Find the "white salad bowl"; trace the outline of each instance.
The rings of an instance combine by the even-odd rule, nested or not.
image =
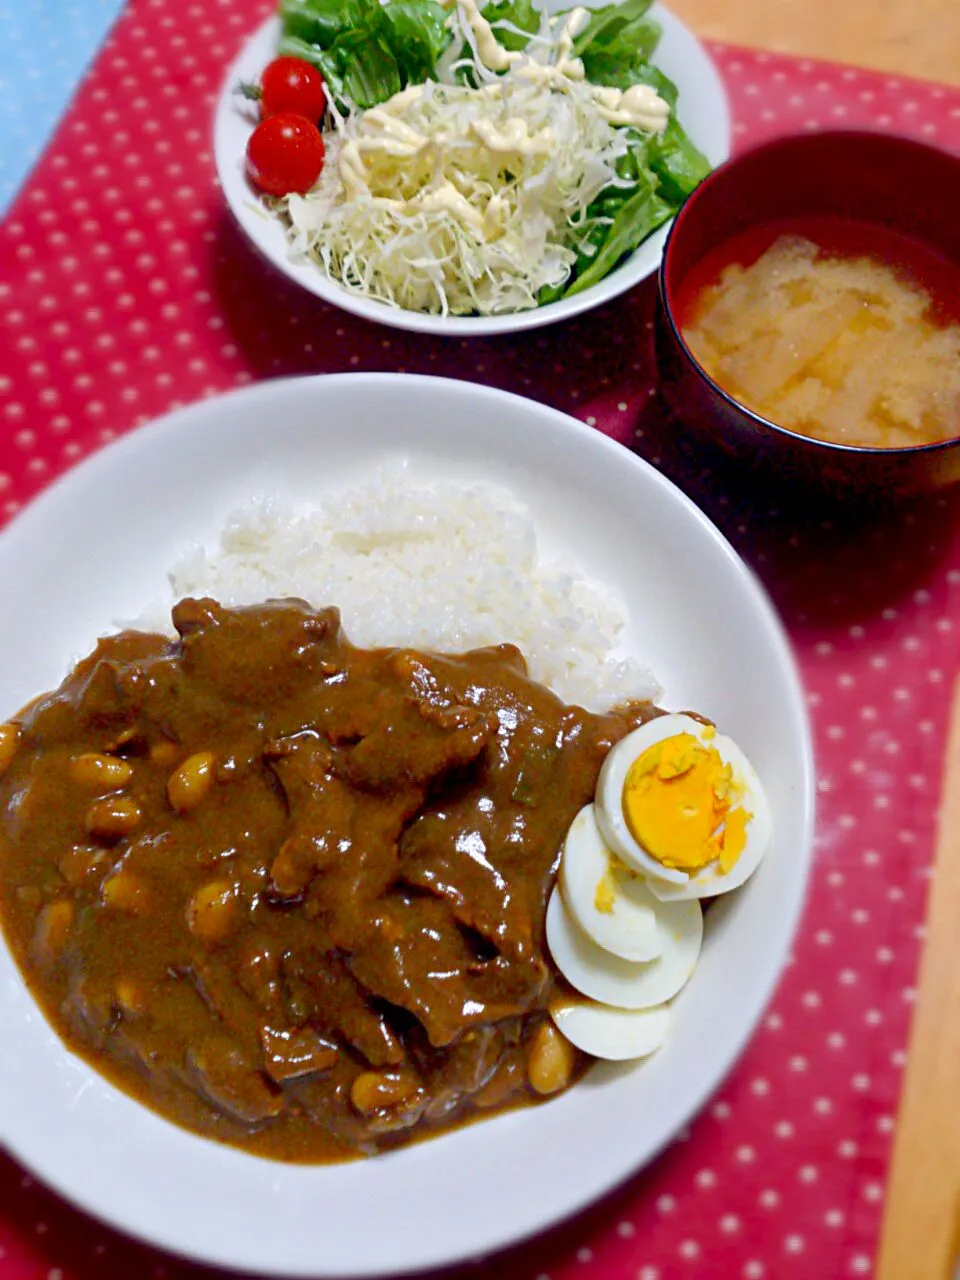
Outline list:
[[[263,69],[275,55],[280,33],[279,19],[272,17],[259,26],[227,73],[216,112],[214,149],[218,176],[226,201],[242,231],[262,254],[288,278],[325,301],[368,320],[411,331],[454,337],[502,334],[541,327],[591,310],[613,299],[656,272],[671,223],[662,225],[605,278],[571,297],[525,311],[481,317],[445,316],[417,313],[360,296],[327,277],[314,262],[295,255],[280,219],[269,214],[244,173],[246,144],[256,122],[256,111],[235,91],[240,83],[256,83]],[[664,6],[656,3],[650,12],[663,26],[662,42],[652,60],[676,85],[679,93],[677,113],[691,140],[715,167],[730,155],[730,115],[726,93],[714,62],[690,30]],[[546,0],[548,10],[569,7],[569,0]],[[582,0],[586,7],[597,8],[607,0]]]
[[[629,621],[621,648],[649,663],[663,685],[663,706],[696,709],[716,720],[746,751],[767,790],[775,832],[772,848],[749,884],[709,908],[700,965],[675,1003],[674,1031],[664,1048],[644,1063],[594,1066],[583,1081],[545,1105],[516,1110],[387,1154],[343,1164],[310,1166],[274,1163],[181,1130],[120,1092],[65,1048],[39,1011],[0,939],[0,1144],[69,1200],[123,1230],[195,1259],[265,1275],[354,1277],[398,1273],[476,1256],[530,1235],[582,1208],[650,1161],[717,1088],[751,1035],[782,971],[800,912],[811,858],[814,776],[805,700],[785,633],[760,584],[710,521],[662,475],[616,442],[551,408],[475,384],[395,374],[358,374],[271,381],[181,410],[114,443],[85,462],[35,501],[0,536],[0,595],[16,624],[0,630],[0,719],[56,684],[96,638],[170,593],[167,571],[189,544],[214,545],[229,513],[259,495],[313,502],[368,478],[380,459],[406,458],[435,483],[492,483],[510,489],[530,510],[545,554],[596,579],[622,598]]]

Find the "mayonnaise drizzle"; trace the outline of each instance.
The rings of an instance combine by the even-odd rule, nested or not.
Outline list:
[[[452,215],[462,224],[469,226],[482,235],[484,231],[484,218],[456,188],[448,181],[444,181],[436,186],[418,194],[414,199],[403,204],[404,212],[413,213],[418,211],[431,212],[446,212]]]
[[[555,66],[557,70],[573,79],[584,79],[584,67],[581,59],[572,57],[574,41],[587,24],[589,17],[588,11],[582,7],[576,7],[567,16],[557,36],[557,57]]]
[[[364,119],[365,126],[381,130],[386,137],[404,144],[415,149],[422,147],[426,141],[425,137],[411,128],[408,124],[395,116],[393,112],[403,109],[412,100],[406,96],[409,91],[405,90],[388,101],[388,104],[370,108],[365,112]],[[404,98],[403,102],[397,102],[396,98]]]
[[[637,84],[624,91],[610,87],[594,86],[594,97],[601,114],[612,124],[631,126],[653,133],[661,133],[669,122],[670,106],[658,95],[653,87],[645,84]]]
[[[554,135],[548,127],[531,136],[525,121],[519,118],[508,118],[499,129],[489,120],[477,120],[470,123],[471,134],[491,152],[502,154],[516,154],[529,156],[548,153],[554,144]]]
[[[531,83],[539,83],[562,91],[570,80],[585,80],[585,70],[582,60],[573,56],[575,40],[589,22],[589,10],[578,6],[567,14],[555,35],[556,53],[554,62],[542,62],[525,53],[506,50],[497,40],[492,25],[483,17],[476,0],[454,0],[461,20],[470,30],[477,56],[484,67],[493,72],[508,72]],[[632,126],[653,133],[660,133],[665,129],[670,113],[669,105],[650,85],[635,85],[624,91],[611,87],[590,85],[605,120],[614,125]]]
[[[347,199],[352,200],[370,194],[365,167],[357,140],[348,140],[341,146],[338,159],[338,171]]]
[[[478,58],[487,69],[496,72],[506,71],[510,66],[524,56],[518,52],[506,50],[497,40],[491,25],[483,16],[476,0],[455,0],[462,20],[466,22],[473,35]]]
[[[508,51],[498,42],[493,28],[480,11],[478,0],[443,0],[450,8],[455,5],[461,25],[470,34],[475,56],[484,69],[499,76],[469,93],[492,98],[501,93],[510,77],[554,91],[570,92],[573,82],[586,82],[583,60],[573,55],[576,39],[590,20],[588,9],[576,7],[551,29],[553,60],[544,61],[533,55],[545,41],[534,35],[527,52]],[[447,145],[446,135],[425,136],[399,117],[436,86],[412,85],[357,116],[356,132],[342,142],[336,164],[347,200],[371,196],[365,157],[388,156],[403,160],[419,156],[427,147]],[[441,180],[438,174],[433,183],[408,200],[378,198],[402,212],[445,212],[482,237],[493,238],[502,232],[507,205],[495,194],[482,214],[449,180]],[[599,113],[610,125],[634,127],[654,134],[664,131],[671,108],[650,85],[635,85],[625,91],[586,83]],[[526,120],[506,114],[501,120],[475,119],[469,125],[469,137],[494,155],[539,156],[548,155],[556,140],[549,126],[530,134]]]

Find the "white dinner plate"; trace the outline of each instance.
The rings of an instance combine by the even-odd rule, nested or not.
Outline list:
[[[664,706],[701,710],[735,738],[759,771],[769,797],[776,832],[773,848],[748,886],[710,908],[701,963],[675,1005],[675,1030],[666,1047],[644,1064],[593,1068],[584,1081],[546,1105],[511,1112],[389,1154],[337,1166],[296,1166],[270,1162],[183,1131],[119,1092],[66,1050],[38,1011],[4,945],[0,954],[0,1143],[48,1184],[91,1213],[130,1233],[196,1259],[262,1274],[293,1276],[367,1276],[406,1271],[479,1255],[534,1233],[583,1207],[648,1162],[715,1090],[750,1037],[785,962],[801,907],[811,854],[814,777],[805,702],[787,640],[767,597],[752,574],[708,519],[657,471],[600,433],[548,407],[474,384],[395,374],[356,374],[273,381],[183,409],[121,439],[83,463],[36,500],[0,536],[0,593],[7,622],[0,633],[0,719],[62,680],[72,662],[119,619],[132,618],[168,589],[166,572],[189,542],[214,543],[229,511],[259,494],[310,500],[369,474],[379,460],[404,456],[435,479],[504,483],[530,508],[545,545],[622,594],[631,619],[624,647],[649,661],[664,686]]]
[[[408,330],[458,337],[513,332],[547,325],[594,308],[622,294],[657,270],[671,223],[665,224],[644,241],[618,268],[596,284],[567,299],[527,311],[487,317],[433,316],[407,311],[353,293],[325,276],[313,262],[292,257],[288,238],[279,218],[269,215],[245,176],[244,163],[247,141],[257,120],[256,111],[235,92],[240,83],[257,83],[264,67],[275,56],[280,32],[279,19],[273,17],[264,22],[247,43],[227,74],[216,111],[214,147],[218,177],[228,204],[242,231],[267,259],[294,282],[328,302],[364,318]],[[652,61],[678,85],[678,116],[693,141],[715,167],[730,155],[730,114],[725,90],[716,67],[702,45],[683,23],[660,3],[650,11],[661,22],[664,36]],[[569,0],[546,0],[550,11],[571,7]],[[582,0],[586,8],[598,7],[609,0]]]

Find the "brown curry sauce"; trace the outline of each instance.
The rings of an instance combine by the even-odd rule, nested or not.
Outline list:
[[[560,1078],[536,1063],[561,1051],[545,1008],[558,979],[545,948],[544,917],[564,835],[578,809],[592,798],[602,760],[615,741],[657,711],[645,703],[600,716],[569,706],[529,679],[521,652],[508,644],[452,657],[397,650],[358,650],[343,637],[336,609],[316,611],[294,600],[228,611],[210,600],[184,600],[173,611],[178,640],[131,631],[103,640],[57,689],[24,709],[0,757],[0,917],[8,943],[34,995],[64,1042],[125,1091],[179,1124],[272,1158],[320,1162],[368,1152],[555,1091],[581,1074],[587,1060],[567,1047]]]

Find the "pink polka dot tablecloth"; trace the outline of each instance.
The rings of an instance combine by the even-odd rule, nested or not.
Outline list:
[[[959,662],[960,554],[957,498],[938,498],[873,520],[788,504],[776,493],[724,482],[674,446],[658,397],[651,348],[653,282],[584,319],[529,336],[462,343],[408,336],[360,322],[301,295],[257,258],[235,232],[216,187],[210,150],[212,107],[225,66],[269,7],[260,0],[132,0],[0,232],[0,511],[7,518],[72,463],[169,408],[258,379],[302,372],[389,370],[435,372],[496,385],[551,403],[638,450],[694,494],[759,572],[784,615],[803,672],[816,734],[820,799],[815,874],[792,962],[755,1037],[735,1071],[697,1119],[655,1163],[608,1199],[561,1227],[467,1271],[482,1280],[735,1280],[825,1280],[871,1275],[921,941],[950,688]],[[836,66],[713,46],[730,91],[738,146],[781,132],[859,124],[894,130],[960,149],[960,92]],[[0,1155],[0,1280],[185,1280],[210,1273],[130,1241],[72,1209]]]

